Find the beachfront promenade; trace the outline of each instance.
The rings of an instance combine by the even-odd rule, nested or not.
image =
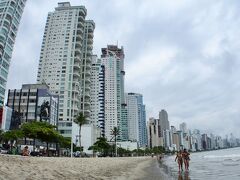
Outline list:
[[[78,179],[89,180],[98,179],[96,180],[105,179],[117,179],[121,180],[128,179],[141,179],[147,176],[147,171],[146,170],[156,163],[156,159],[149,157],[139,157],[117,158],[59,158],[37,157],[10,156],[8,155],[0,155],[0,163],[1,161],[0,170],[0,180],[15,180],[46,179],[56,179],[60,180],[63,179],[74,180]]]

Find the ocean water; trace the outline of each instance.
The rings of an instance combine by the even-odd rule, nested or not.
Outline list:
[[[173,179],[186,180],[203,180],[201,179],[208,180],[240,180],[240,148],[232,148],[230,149],[218,150],[205,152],[191,153],[190,158],[191,158],[189,171],[178,172],[178,164],[174,161],[176,156],[166,157],[163,161],[159,163],[159,167],[162,173],[163,173],[164,179],[169,179],[169,180]],[[183,168],[184,170],[184,165]]]

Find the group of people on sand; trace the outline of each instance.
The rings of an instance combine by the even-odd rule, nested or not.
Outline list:
[[[188,171],[189,169],[190,153],[186,151],[188,150],[184,149],[183,151],[181,150],[178,152],[177,152],[176,156],[175,161],[177,161],[179,167],[179,171],[183,171],[183,162],[185,166],[185,170]]]

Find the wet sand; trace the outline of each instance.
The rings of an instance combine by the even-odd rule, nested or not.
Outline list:
[[[139,157],[117,158],[59,158],[37,157],[28,157],[16,156],[0,155],[0,180],[36,180],[40,179],[51,180],[59,179],[60,180],[73,180],[77,179],[82,180],[101,180],[110,179],[125,180],[154,179],[161,179],[156,159],[152,159],[151,157]]]

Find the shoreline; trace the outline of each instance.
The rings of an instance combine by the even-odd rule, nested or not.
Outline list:
[[[144,179],[150,175],[153,167],[157,168],[156,164],[156,160],[149,157],[134,157],[112,158],[73,158],[39,157],[29,157],[6,155],[0,155],[0,160],[1,164],[0,169],[0,180],[16,180],[14,179],[22,180],[49,179],[47,180],[56,179],[66,179],[73,180],[77,179],[88,180],[96,180],[115,179],[119,180],[130,179]],[[156,175],[157,179],[161,179],[158,173],[154,175]]]

